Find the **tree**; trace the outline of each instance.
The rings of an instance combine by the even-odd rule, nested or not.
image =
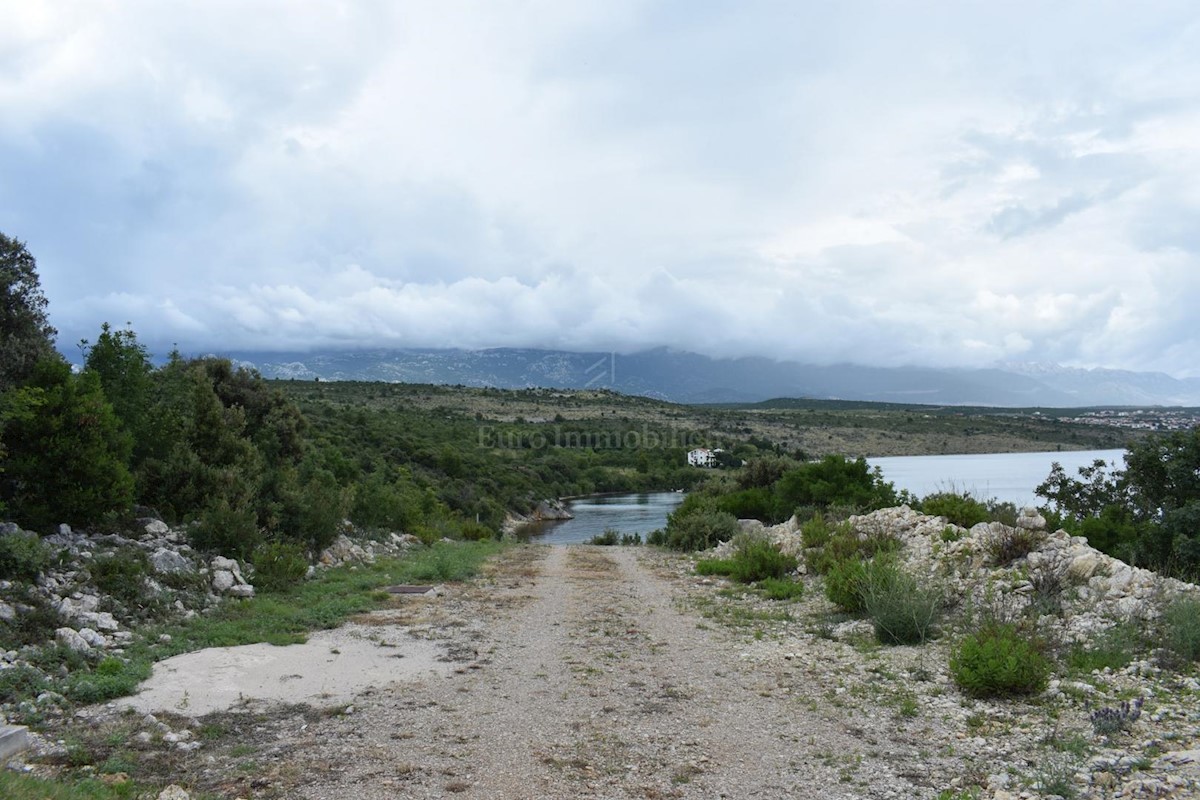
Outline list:
[[[146,446],[148,419],[153,370],[146,348],[137,341],[136,334],[129,328],[114,331],[106,321],[94,345],[82,340],[79,345],[85,354],[85,369],[96,374],[125,431],[133,438],[135,450],[135,465],[140,459],[136,456]]]
[[[0,391],[4,391],[25,381],[42,358],[55,356],[54,340],[57,331],[48,323],[46,313],[47,301],[42,292],[37,274],[35,261],[22,242],[0,233]]]
[[[16,521],[41,530],[61,521],[80,526],[94,523],[107,513],[127,509],[133,502],[133,481],[126,466],[131,446],[102,390],[97,376],[91,372],[72,376],[69,365],[59,358],[47,357],[37,364],[25,386],[4,393],[0,409],[0,421],[3,425],[3,445],[6,450],[6,470],[0,477],[0,495]]]

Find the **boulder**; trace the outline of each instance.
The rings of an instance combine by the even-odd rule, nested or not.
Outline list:
[[[183,788],[175,784],[171,784],[162,790],[157,796],[157,800],[191,800],[190,794]]]
[[[147,519],[139,520],[139,523],[143,523],[143,529],[145,533],[155,536],[164,536],[170,532],[169,526],[160,519]]]
[[[102,649],[107,647],[108,643],[103,635],[91,628],[83,627],[78,632],[79,635],[90,647]]]
[[[168,548],[158,548],[149,557],[150,564],[156,573],[163,574],[177,574],[194,571],[193,565],[186,557],[175,551]]]
[[[320,553],[319,562],[326,566],[334,566],[345,563],[352,562],[366,563],[372,560],[371,556],[360,546],[343,534],[338,536],[330,546]]]
[[[243,583],[235,585],[229,588],[227,592],[228,596],[247,599],[255,597],[255,588],[251,585]]]
[[[231,570],[223,569],[215,569],[212,574],[211,584],[213,591],[217,594],[225,594],[236,585],[238,585],[236,576]]]
[[[86,654],[92,651],[91,645],[75,630],[67,627],[57,628],[55,636],[57,642],[62,645],[73,651]]]
[[[572,519],[573,517],[562,502],[558,500],[543,500],[536,508],[533,515],[536,520],[565,520]]]
[[[0,600],[0,620],[7,621],[11,621],[15,619],[16,613],[14,606]]]
[[[1046,529],[1047,523],[1044,517],[1035,508],[1029,507],[1025,507],[1020,513],[1016,521],[1016,526],[1023,529],[1036,531]]]

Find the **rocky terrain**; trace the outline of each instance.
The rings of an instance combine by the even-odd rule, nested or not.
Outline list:
[[[1025,511],[1014,528],[990,522],[966,530],[901,507],[850,519],[858,536],[899,539],[898,558],[928,586],[940,587],[950,607],[936,637],[922,645],[884,646],[876,643],[869,620],[839,612],[822,594],[824,577],[799,571],[806,592],[800,600],[774,601],[752,588],[695,574],[695,558],[647,548],[513,546],[481,578],[433,596],[401,597],[354,623],[382,631],[397,657],[433,641],[450,669],[439,675],[373,686],[348,703],[256,706],[200,716],[179,708],[128,714],[115,705],[88,709],[56,730],[83,735],[154,772],[169,797],[532,797],[792,797],[966,800],[970,798],[1186,798],[1200,793],[1200,685],[1192,665],[1173,662],[1156,641],[1164,605],[1198,588],[1117,562]],[[1054,658],[1054,675],[1043,692],[1024,698],[978,699],[959,690],[948,667],[954,644],[986,614],[1031,621]],[[102,598],[94,606],[69,569],[55,569],[41,588],[73,611],[71,631],[94,630],[115,653],[129,623]],[[184,615],[218,599],[213,580],[230,565],[204,563],[165,533],[146,533],[137,544],[151,557],[161,550],[186,558],[205,586],[176,611]],[[1121,666],[1087,669],[1077,655],[1109,646],[1115,631],[1141,634]],[[744,522],[748,535],[768,537],[786,551],[804,555],[804,540],[795,521],[771,528]],[[370,560],[374,547],[397,553],[403,540],[373,544],[341,539],[325,561]],[[29,760],[35,771],[53,771],[66,752],[52,734]],[[994,564],[995,543],[1022,533],[1033,546],[1001,566]],[[104,632],[96,616],[112,613],[117,629]],[[81,545],[70,535],[69,544],[81,554],[108,544]]]

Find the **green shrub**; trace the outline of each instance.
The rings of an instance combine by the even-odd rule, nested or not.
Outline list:
[[[1050,672],[1050,664],[1035,643],[1023,637],[1015,626],[1010,623],[987,621],[975,632],[964,637],[953,650],[950,660],[950,672],[956,683],[968,694],[979,697],[1000,697],[1035,694],[1045,688]]]
[[[149,598],[144,581],[152,574],[148,557],[144,551],[134,546],[123,546],[106,555],[98,554],[89,564],[88,569],[95,584],[100,591],[131,607],[146,605],[156,598]]]
[[[768,524],[774,524],[785,520],[788,514],[783,511],[777,497],[766,488],[754,487],[723,496],[717,502],[718,509],[731,514],[740,519],[756,519]]]
[[[797,566],[797,561],[794,557],[784,554],[769,541],[759,538],[747,537],[740,541],[732,559],[733,567],[732,578],[743,583],[751,583],[769,578],[782,579],[794,571]]]
[[[800,529],[803,546],[807,549],[816,549],[825,547],[835,533],[835,526],[831,525],[822,514],[817,513],[801,525]]]
[[[941,615],[943,601],[938,589],[920,583],[910,574],[902,570],[892,560],[880,557],[868,566],[860,589],[864,609],[872,621],[877,639],[884,644],[921,644],[931,636]]]
[[[601,546],[614,546],[618,544],[619,540],[619,533],[613,529],[607,529],[601,533],[595,535],[589,540],[589,544]]]
[[[191,544],[200,550],[241,559],[247,559],[261,540],[255,513],[252,509],[243,507],[234,508],[223,501],[203,514],[198,524],[191,527],[188,534]]]
[[[684,551],[692,551],[709,549],[734,537],[740,530],[736,518],[729,513],[712,510],[699,510],[678,519],[674,513],[669,517],[667,531],[667,545],[673,549]]]
[[[978,523],[987,522],[990,518],[987,506],[971,496],[969,492],[939,492],[925,496],[920,502],[920,510],[925,514],[944,517],[952,524],[965,528],[969,528]]]
[[[826,597],[840,608],[848,612],[855,613],[862,611],[864,607],[862,588],[866,579],[867,567],[865,562],[855,559],[848,559],[837,562],[831,566],[825,574],[824,589]]]
[[[1200,660],[1200,600],[1189,598],[1177,598],[1166,607],[1161,618],[1164,628],[1164,642],[1168,650],[1178,658],[1186,662],[1194,662]]]
[[[468,520],[461,523],[458,537],[465,541],[487,541],[495,538],[495,533],[492,529],[481,523],[476,522],[473,520]]]
[[[42,595],[32,588],[22,587],[15,595],[8,598],[13,605],[18,604],[25,607],[16,613],[12,620],[0,620],[0,650],[18,649],[26,645],[38,644],[54,638],[55,630],[64,624],[60,614]]]
[[[257,590],[265,592],[281,592],[305,579],[309,565],[305,552],[299,544],[279,541],[265,542],[254,549],[250,560],[254,568],[253,582]]]
[[[642,538],[640,533],[636,533],[629,534],[622,534],[620,544],[623,546],[637,546],[642,544]]]
[[[804,592],[804,585],[798,581],[788,578],[767,578],[758,582],[757,586],[767,599],[784,601],[800,599]]]
[[[76,670],[69,675],[63,693],[68,699],[81,704],[90,704],[103,702],[132,694],[137,690],[137,685],[151,676],[152,668],[148,662],[140,661],[125,661],[121,659],[109,657],[102,660],[92,669]]]
[[[34,533],[17,532],[6,535],[0,534],[0,579],[32,581],[51,563],[53,556],[52,549],[44,544]]]

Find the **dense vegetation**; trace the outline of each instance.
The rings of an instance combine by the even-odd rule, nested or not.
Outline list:
[[[1125,470],[1119,470],[1101,460],[1079,470],[1078,477],[1069,477],[1057,463],[1046,481],[1036,491],[1052,503],[1067,531],[1087,537],[1093,546],[1127,562],[1191,579],[1200,574],[1200,427],[1186,432],[1176,432],[1145,439],[1132,445],[1125,457]]]

